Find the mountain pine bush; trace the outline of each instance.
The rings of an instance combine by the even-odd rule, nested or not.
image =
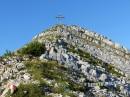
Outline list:
[[[24,55],[28,55],[39,56],[45,52],[45,45],[42,43],[36,42],[38,41],[34,41],[28,44],[17,52],[21,53],[20,54]]]

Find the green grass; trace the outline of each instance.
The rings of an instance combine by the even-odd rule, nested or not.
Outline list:
[[[20,85],[15,93],[11,95],[11,97],[46,97],[44,93],[40,87],[39,85],[33,84],[29,84],[23,85],[25,84],[20,84]],[[46,84],[42,84],[42,87],[46,86]],[[6,96],[9,97],[10,97],[10,96]],[[25,92],[26,90],[26,94]]]
[[[59,93],[64,95],[67,94],[73,95],[72,97],[76,97],[71,93],[70,92],[69,94],[70,90],[75,91],[85,91],[85,86],[84,86],[81,84],[73,82],[68,76],[73,76],[69,73],[73,73],[68,70],[70,69],[68,69],[62,65],[59,64],[55,61],[44,62],[37,59],[30,61],[26,61],[25,64],[27,68],[29,73],[33,75],[33,79],[41,81],[39,82],[41,83],[45,83],[50,86],[51,86],[52,92],[55,93]],[[55,81],[51,84],[46,83],[44,79],[48,79],[53,80]],[[55,82],[56,83],[58,83],[58,87],[54,87]]]
[[[39,80],[41,80],[41,78],[47,78],[53,80],[53,79],[57,80],[61,80],[65,78],[64,75],[64,71],[61,71],[61,67],[63,70],[63,66],[58,64],[56,61],[44,62],[39,61],[41,60],[32,60],[34,61],[29,62],[31,61],[27,62],[25,62],[27,69],[28,67],[29,73],[31,73],[33,75],[34,79]]]
[[[64,66],[60,65],[55,61],[46,62],[42,62],[39,60],[35,59],[35,60],[25,62],[25,64],[30,74],[31,73],[33,75],[33,79],[41,81],[39,82],[44,84],[41,85],[44,86],[46,85],[49,86],[53,94],[54,93],[58,93],[62,94],[69,92],[69,91],[66,92],[67,88],[69,89],[70,91],[69,86],[67,83],[68,80],[66,75],[64,74],[67,73],[67,69]],[[39,88],[38,85],[32,84],[25,85],[21,84],[18,88],[18,90],[11,96],[14,97],[48,97],[43,94],[46,92],[42,92]],[[54,80],[58,83],[58,87],[54,87],[54,86],[53,82],[52,84],[48,84],[48,83],[44,81],[44,78],[51,79],[49,80]],[[24,91],[26,91],[24,90],[28,91],[28,94],[25,95],[23,92]]]

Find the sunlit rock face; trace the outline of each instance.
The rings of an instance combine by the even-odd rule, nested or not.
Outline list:
[[[50,60],[55,60],[59,63],[64,65],[65,67],[70,68],[72,69],[73,75],[70,76],[71,80],[78,83],[83,83],[85,87],[87,87],[92,88],[78,94],[76,93],[78,96],[76,97],[103,97],[101,96],[108,97],[113,97],[117,96],[118,97],[123,96],[121,97],[129,96],[129,84],[126,84],[129,82],[130,70],[130,54],[129,50],[119,44],[112,41],[106,37],[95,32],[90,31],[81,27],[73,25],[72,26],[62,25],[56,25],[49,29],[48,29],[41,33],[37,35],[33,38],[33,41],[38,41],[45,44],[46,50],[48,51],[39,57],[45,59]],[[85,76],[81,78],[77,76],[81,72]]]
[[[49,97],[130,97],[130,86],[129,82],[130,70],[130,54],[128,50],[124,47],[119,45],[120,44],[115,43],[106,37],[78,26],[72,25],[73,26],[61,25],[56,25],[44,31],[33,37],[32,41],[28,44],[32,45],[26,45],[17,51],[11,54],[9,52],[6,56],[2,56],[0,59],[0,97],[10,97],[9,91],[11,91],[11,97],[33,97]],[[37,56],[36,52],[39,53],[39,51],[43,51]],[[42,46],[42,49],[38,49]]]
[[[106,37],[102,35],[98,34],[95,32],[90,31],[81,27],[73,25],[72,26],[62,25],[57,25],[37,35],[32,39],[34,40],[38,40],[40,42],[45,42],[49,45],[50,44],[46,42],[57,42],[56,41],[60,44],[64,44],[62,43],[65,42],[83,50],[90,53],[94,56],[98,58],[107,63],[112,64],[117,68],[124,72],[129,76],[130,74],[130,53],[128,49],[124,47],[119,44],[112,41]],[[52,44],[50,45],[54,45],[56,44]],[[61,45],[63,46],[65,45]]]

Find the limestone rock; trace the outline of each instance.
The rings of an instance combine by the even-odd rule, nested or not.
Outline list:
[[[27,73],[23,75],[24,79],[26,80],[30,80],[31,79],[31,75],[28,73]]]
[[[106,81],[107,77],[107,75],[103,73],[103,75],[102,73],[99,79],[104,82]]]
[[[25,68],[25,65],[22,63],[17,63],[16,66],[17,69],[20,70]]]

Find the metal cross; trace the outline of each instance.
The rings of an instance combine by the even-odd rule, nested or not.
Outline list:
[[[61,22],[65,17],[63,15],[59,15],[57,16],[56,17],[57,21],[58,19],[59,24],[61,24]]]

